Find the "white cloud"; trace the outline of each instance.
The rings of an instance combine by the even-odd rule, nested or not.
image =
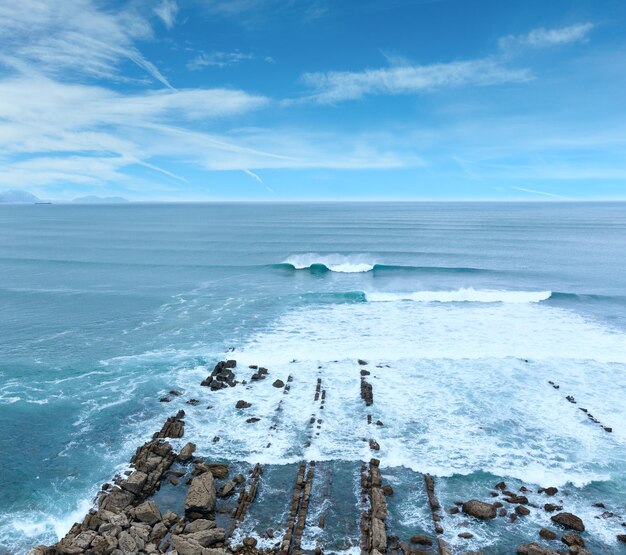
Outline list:
[[[198,70],[208,66],[223,67],[234,65],[243,61],[254,60],[255,56],[250,53],[244,53],[237,50],[236,51],[230,52],[216,51],[208,53],[201,53],[187,63],[187,68],[191,70]]]
[[[167,87],[172,87],[167,79],[154,64],[147,60],[135,45],[136,41],[147,40],[152,37],[152,30],[147,20],[132,9],[109,11],[102,10],[91,0],[65,0],[61,2],[50,2],[46,0],[0,0],[0,41],[5,45],[11,45],[0,58],[0,63],[25,72],[31,66],[36,67],[38,71],[53,75],[74,79],[83,76],[114,79],[119,78],[119,66],[125,61],[133,62],[151,77]]]
[[[169,29],[173,27],[179,10],[176,0],[163,0],[154,10],[157,15],[162,21],[165,26]]]
[[[592,23],[582,23],[564,27],[551,29],[541,28],[535,29],[524,35],[511,35],[504,37],[499,40],[499,45],[501,49],[508,50],[521,47],[538,48],[560,45],[576,42],[580,42],[588,40],[588,36],[594,26]]]
[[[352,72],[305,73],[302,77],[302,82],[313,88],[314,92],[310,98],[316,101],[329,103],[351,99],[358,99],[368,95],[400,95],[460,86],[483,86],[514,82],[523,82],[532,79],[530,71],[526,69],[513,69],[502,66],[496,59],[487,58],[474,60],[416,66],[404,66]]]

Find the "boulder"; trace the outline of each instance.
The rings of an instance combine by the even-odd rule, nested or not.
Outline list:
[[[584,532],[585,528],[583,521],[577,516],[567,512],[563,512],[555,515],[551,517],[552,521],[562,526],[579,532]]]
[[[142,522],[147,523],[145,524],[153,525],[160,521],[162,517],[158,505],[153,500],[149,500],[139,505],[135,509],[135,517]]]
[[[554,532],[546,528],[542,528],[539,532],[540,537],[541,537],[546,540],[555,540],[557,536],[558,535]]]
[[[515,512],[519,515],[522,516],[526,516],[530,514],[530,510],[526,507],[523,505],[519,505],[515,508]]]
[[[177,535],[172,535],[171,540],[172,544],[178,555],[202,555],[202,547],[197,541],[192,538],[187,536]]]
[[[125,555],[133,555],[138,553],[138,549],[137,545],[135,541],[129,532],[125,531],[120,533],[118,540],[118,549]]]
[[[200,531],[207,530],[211,529],[216,527],[215,521],[204,519],[197,519],[187,524],[184,529],[184,534],[192,534]]]
[[[182,447],[178,456],[178,460],[184,462],[189,461],[192,457],[197,448],[194,443],[189,442]]]
[[[626,543],[626,534],[619,534],[621,535],[617,535],[617,540],[623,543]]]
[[[585,543],[582,537],[577,534],[571,533],[567,533],[562,535],[561,541],[570,547],[575,546],[584,547]]]
[[[470,500],[462,504],[462,508],[464,513],[474,517],[480,520],[489,520],[496,517],[496,508],[491,504],[476,500]]]
[[[224,484],[219,493],[220,497],[225,497],[233,493],[234,489],[237,484],[234,480],[230,480],[225,483]]]
[[[252,406],[251,403],[247,402],[243,400],[240,400],[236,403],[235,408],[239,409],[243,409],[248,408]]]
[[[146,482],[148,475],[142,471],[136,470],[124,481],[120,483],[120,487],[136,495],[140,494]]]
[[[278,379],[274,381],[272,385],[276,388],[281,388],[285,385],[283,381],[279,379]]]
[[[185,502],[185,509],[186,513],[198,513],[202,515],[213,515],[215,510],[216,498],[216,490],[212,472],[206,472],[194,478],[189,488]]]
[[[216,527],[197,531],[190,534],[185,534],[185,538],[194,540],[203,547],[210,547],[225,540],[226,534],[225,529]]]

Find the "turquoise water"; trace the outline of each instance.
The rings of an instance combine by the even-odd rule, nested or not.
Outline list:
[[[588,540],[598,553],[618,553],[615,535],[624,531],[626,476],[626,204],[322,203],[83,206],[0,206],[0,546],[11,554],[57,538],[87,509],[99,485],[125,466],[133,451],[178,407],[188,412],[186,439],[202,443],[199,451],[207,456],[249,464],[292,465],[303,458],[324,461],[320,473],[335,472],[334,491],[344,491],[334,508],[339,535],[358,535],[358,508],[350,521],[360,463],[372,455],[361,438],[368,433],[365,408],[359,397],[358,358],[370,360],[376,414],[386,425],[375,430],[382,466],[398,493],[389,518],[398,536],[430,529],[429,515],[424,511],[418,473],[429,472],[439,477],[446,506],[460,496],[485,495],[501,476],[516,484],[559,485],[588,525]],[[281,393],[267,380],[248,393],[259,424],[248,426],[233,409],[242,392],[228,389],[208,400],[200,382],[231,346],[241,367],[254,363],[268,366],[271,377],[295,379],[268,449],[268,422]],[[467,546],[498,554],[550,519],[538,514],[511,530],[485,526]],[[329,399],[320,433],[307,447],[307,429],[317,377],[322,377]],[[597,519],[591,503],[601,500],[623,519]],[[452,544],[462,525],[451,520],[445,529]],[[163,404],[158,399],[175,387],[185,395]],[[578,407],[586,407],[612,434],[590,421]],[[258,508],[275,502],[269,484]],[[310,542],[335,532],[310,530]],[[197,408],[184,404],[191,397],[203,400]],[[563,399],[574,394],[577,406]]]

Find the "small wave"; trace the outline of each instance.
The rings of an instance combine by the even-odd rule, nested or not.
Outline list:
[[[493,290],[478,290],[471,288],[463,288],[458,290],[442,291],[422,291],[407,293],[373,292],[366,292],[365,297],[368,302],[389,302],[404,301],[427,302],[438,302],[442,303],[453,302],[508,303],[518,304],[535,303],[547,300],[552,296],[552,291],[515,291]]]

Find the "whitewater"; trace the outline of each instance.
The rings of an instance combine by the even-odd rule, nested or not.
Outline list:
[[[259,462],[266,468],[257,500],[240,532],[262,537],[286,475],[302,460],[316,460],[321,474],[313,495],[331,475],[339,501],[331,507],[313,504],[311,520],[328,511],[328,528],[307,527],[304,547],[337,534],[358,542],[359,465],[373,456],[365,436],[378,442],[382,470],[395,491],[387,524],[400,536],[430,532],[430,515],[418,501],[425,494],[418,484],[422,472],[437,476],[441,505],[487,493],[502,478],[513,488],[532,486],[531,503],[543,504],[536,487],[557,486],[588,527],[584,537],[593,553],[620,553],[621,518],[599,518],[598,500],[623,517],[626,488],[626,422],[623,399],[626,395],[626,206],[622,204],[453,204],[369,204],[48,206],[0,207],[0,416],[4,425],[0,441],[0,553],[24,553],[36,544],[54,542],[87,512],[100,485],[126,469],[132,452],[180,408],[187,412],[185,439],[171,442],[177,449],[187,440],[198,444],[198,455],[230,462],[242,471]],[[549,516],[535,510],[515,527],[477,526],[470,541],[459,539],[460,521],[447,522],[444,537],[455,549],[507,554],[522,541],[535,541],[537,527],[550,526]],[[250,364],[267,366],[271,377],[249,389],[225,389],[212,396],[200,383],[225,356],[236,360],[243,375]],[[374,393],[374,417],[385,425],[370,427],[360,393],[359,360],[366,361]],[[307,432],[310,415],[319,411],[312,394],[319,378],[326,389],[326,403],[319,435]],[[244,395],[253,403],[244,418],[234,405]],[[290,380],[289,396],[272,386],[273,380]],[[157,499],[164,504],[178,502],[165,487]],[[159,403],[173,389],[183,394]]]

